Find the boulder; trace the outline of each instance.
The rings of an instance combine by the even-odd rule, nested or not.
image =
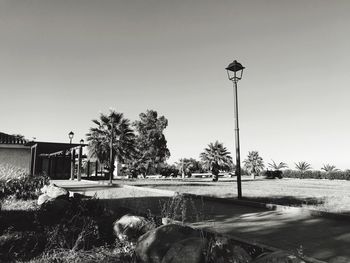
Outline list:
[[[251,263],[304,263],[306,262],[296,256],[283,251],[277,251],[275,252],[274,252],[266,254],[260,256]]]
[[[114,222],[114,226],[113,227],[114,233],[118,238],[119,240],[124,241],[124,240],[135,241],[142,235],[146,233],[146,232],[155,228],[155,225],[151,222],[144,218],[144,217],[127,214],[122,217],[118,220]]]
[[[188,238],[177,242],[172,245],[163,258],[161,262],[164,263],[201,263],[206,261],[205,254],[207,248],[208,242],[207,238],[193,237],[192,238]]]
[[[193,237],[200,237],[200,233],[192,228],[190,227],[174,224],[167,224],[159,227],[153,230],[147,232],[139,238],[135,250],[136,256],[139,262],[160,263],[165,255],[173,244],[181,240],[187,239]]]
[[[58,186],[54,184],[51,184],[45,188],[45,185],[41,190],[45,192],[43,192],[51,198],[66,197],[68,198],[69,196],[69,192],[63,188]]]
[[[40,205],[41,205],[47,201],[51,199],[47,194],[42,194],[38,197],[37,204]]]
[[[252,258],[242,247],[232,244],[228,238],[226,237],[216,237],[216,239],[211,242],[211,247],[207,250],[211,253],[208,254],[208,259],[209,257],[211,262],[215,262],[236,263],[247,263],[251,262]]]

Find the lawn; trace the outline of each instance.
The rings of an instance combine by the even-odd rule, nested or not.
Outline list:
[[[252,200],[285,205],[298,206],[303,206],[324,211],[338,213],[350,213],[350,181],[313,179],[291,179],[287,178],[271,180],[258,178],[254,181],[247,177],[242,177],[242,190],[244,198]],[[116,183],[133,185],[175,191],[181,193],[187,193],[225,198],[236,198],[237,194],[237,186],[235,178],[220,178],[219,182],[212,182],[210,178],[186,178],[185,180],[179,179],[146,179],[124,180],[117,180]]]

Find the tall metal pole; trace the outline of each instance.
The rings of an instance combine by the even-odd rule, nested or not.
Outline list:
[[[234,100],[234,113],[235,133],[235,139],[236,159],[236,167],[235,172],[237,179],[237,185],[238,199],[241,199],[242,197],[241,177],[240,156],[240,148],[239,131],[238,110],[238,101],[237,82],[238,80],[236,76],[236,72],[234,72],[233,86]]]
[[[115,123],[111,122],[111,131],[110,148],[110,173],[109,184],[112,185],[113,173],[114,160],[113,159],[113,136],[114,128],[114,124]]]

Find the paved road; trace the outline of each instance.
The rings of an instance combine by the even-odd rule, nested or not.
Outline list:
[[[203,200],[193,200],[192,215],[196,215],[199,217],[190,219],[190,223],[195,227],[202,227],[219,233],[231,235],[270,246],[291,251],[301,251],[307,256],[328,262],[350,262],[350,221],[338,220],[321,217],[315,217],[306,212],[299,209],[292,209],[277,211],[273,211],[261,208],[242,206],[223,202]],[[155,214],[159,214],[161,209],[161,203],[165,204],[169,197],[173,196],[173,192],[169,191],[130,186],[118,186],[108,187],[105,182],[88,182],[56,181],[57,184],[67,188],[68,190],[85,194],[92,195],[96,194],[98,198],[106,200],[112,210],[114,206],[122,205],[138,211],[144,212],[148,210]]]

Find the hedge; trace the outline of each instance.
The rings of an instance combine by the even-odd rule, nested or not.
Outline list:
[[[327,172],[319,171],[307,171],[303,172],[295,170],[284,170],[283,173],[283,177],[288,178],[309,179],[319,179],[340,180],[350,180],[350,170],[342,171]]]

